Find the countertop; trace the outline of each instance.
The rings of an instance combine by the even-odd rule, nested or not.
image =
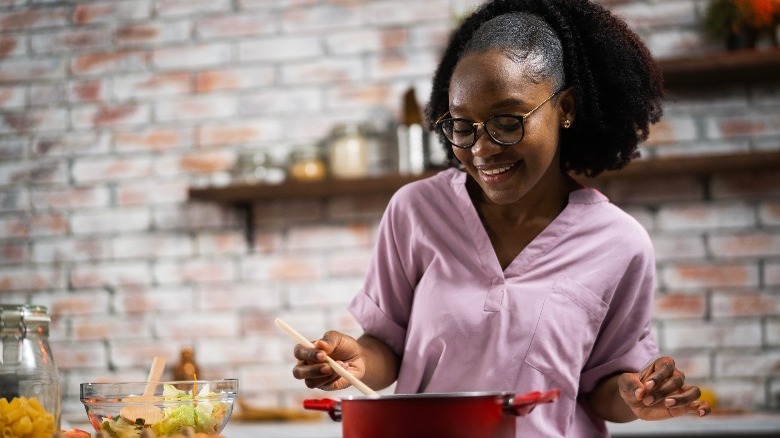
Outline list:
[[[739,415],[713,415],[703,418],[687,416],[676,419],[659,422],[636,421],[624,424],[608,424],[610,431],[614,438],[627,437],[635,438],[664,437],[738,437],[742,438],[753,437],[780,437],[780,414],[741,414]],[[322,421],[277,423],[269,422],[263,423],[231,422],[223,432],[223,435],[229,438],[341,438],[341,424],[327,420]]]

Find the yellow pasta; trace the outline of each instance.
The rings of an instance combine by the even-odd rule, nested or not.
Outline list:
[[[0,438],[50,438],[55,432],[55,421],[54,416],[46,411],[37,398],[18,397],[11,400],[10,402],[4,398],[0,399]]]

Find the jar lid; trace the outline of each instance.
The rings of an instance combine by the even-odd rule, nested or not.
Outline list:
[[[5,325],[5,320],[16,317],[17,318],[21,318],[22,321],[36,323],[47,323],[51,321],[47,306],[22,304],[4,304],[0,306],[0,328]]]

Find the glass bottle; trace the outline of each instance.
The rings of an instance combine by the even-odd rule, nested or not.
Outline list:
[[[186,346],[181,349],[180,357],[180,361],[174,369],[174,380],[179,381],[192,380],[196,380],[196,377],[200,372],[199,368],[195,361],[195,357],[194,348],[190,346]]]
[[[429,167],[428,146],[428,136],[424,127],[422,113],[416,99],[414,87],[410,87],[404,95],[403,102],[403,115],[400,123],[397,128],[398,154],[398,172],[401,174],[421,174]]]
[[[44,431],[47,437],[60,431],[61,390],[59,375],[48,341],[50,318],[46,307],[33,305],[7,305],[0,305],[0,337],[2,341],[0,353],[0,412],[13,432],[12,436],[26,436],[24,431],[31,428]]]

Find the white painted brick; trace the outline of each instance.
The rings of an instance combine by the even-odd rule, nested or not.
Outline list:
[[[32,261],[36,263],[56,263],[104,260],[111,257],[112,252],[110,242],[104,239],[88,237],[76,237],[72,238],[47,240],[37,240],[33,242],[32,257]]]
[[[86,154],[97,155],[109,152],[111,138],[109,134],[98,132],[74,132],[72,133],[65,133],[56,135],[46,134],[36,137],[33,141],[33,145],[32,149],[36,155],[45,156],[76,156]]]
[[[113,240],[113,253],[116,258],[151,258],[191,256],[194,252],[194,246],[191,237],[186,235],[156,234],[148,234],[146,235],[125,235],[118,237]]]
[[[46,210],[52,208],[72,208],[103,207],[108,206],[110,202],[110,193],[108,187],[86,187],[82,188],[77,187],[65,189],[34,188],[31,193],[30,199],[34,208],[40,210]]]
[[[165,318],[158,318],[153,320],[155,334],[158,338],[193,342],[198,339],[220,338],[235,339],[239,333],[239,324],[238,315],[234,313],[212,313],[201,314],[195,313],[183,315],[171,315]]]
[[[664,325],[663,344],[667,350],[692,349],[711,349],[757,347],[761,347],[761,326],[759,321],[716,321],[704,323],[695,321],[681,322],[669,321]]]
[[[310,113],[315,113],[322,110],[324,104],[324,100],[320,89],[313,87],[294,87],[296,88],[274,89],[262,90],[244,95],[240,100],[239,105],[239,114],[243,116],[256,116],[290,114],[298,115],[303,112]]]
[[[345,227],[333,226],[321,226],[303,227],[291,230],[289,232],[287,245],[288,249],[294,250],[327,249],[349,247],[366,247],[370,244],[371,230],[368,226],[360,224],[354,224]]]
[[[368,24],[377,25],[404,25],[424,21],[444,21],[450,19],[451,13],[449,1],[443,0],[430,0],[423,2],[412,2],[400,0],[386,0],[372,2],[365,7],[365,20]]]
[[[156,281],[160,284],[215,283],[213,282],[221,283],[228,282],[236,279],[236,265],[230,260],[185,259],[181,262],[165,261],[158,261],[154,266],[154,274]]]
[[[65,278],[61,268],[41,267],[35,266],[33,267],[14,267],[8,268],[0,267],[0,292],[29,291],[40,291],[65,288]]]
[[[71,286],[75,289],[85,289],[106,287],[115,288],[121,286],[128,286],[147,285],[152,283],[152,279],[148,263],[144,262],[103,262],[105,263],[89,264],[83,263],[73,267],[70,272],[70,280]]]
[[[159,0],[155,2],[154,10],[158,15],[164,17],[196,15],[223,12],[231,11],[232,7],[232,0]]]
[[[231,59],[231,47],[227,44],[201,44],[203,45],[160,49],[156,50],[152,53],[152,62],[155,67],[164,70],[197,69],[200,68],[219,66],[227,64]]]
[[[764,275],[763,284],[767,286],[780,286],[780,263],[772,262],[766,262],[764,269]]]
[[[108,157],[106,158],[85,158],[79,159],[74,162],[72,172],[74,180],[79,183],[83,183],[127,179],[140,179],[148,177],[152,175],[152,162],[151,158],[144,157],[132,158],[122,158]]]
[[[756,225],[756,213],[751,205],[743,203],[720,203],[718,204],[700,204],[674,205],[662,207],[657,216],[657,223],[660,230],[699,230],[729,228],[750,227]]]
[[[397,53],[375,56],[371,56],[368,60],[368,70],[367,77],[371,79],[386,80],[397,79],[400,77],[408,77],[421,76],[428,77],[432,75],[439,61],[438,56],[431,53],[416,53],[408,55]]]
[[[162,287],[147,285],[119,285],[112,296],[112,305],[114,310],[121,314],[165,314],[169,312],[183,313],[190,312],[194,309],[194,302],[195,292],[193,287],[183,286]]]
[[[704,238],[703,236],[691,235],[658,235],[653,237],[653,243],[656,253],[656,260],[660,262],[669,260],[702,259],[707,255]]]
[[[269,363],[274,364],[289,362],[291,354],[290,342],[280,338],[273,338],[254,336],[231,340],[206,340],[199,342],[196,351],[196,359],[200,365],[222,367],[232,365],[241,365],[246,364],[253,365]]]
[[[354,279],[331,280],[312,282],[292,283],[288,285],[289,291],[288,301],[292,308],[306,307],[325,308],[334,307],[345,307],[361,288],[363,284],[362,278],[356,278]]]
[[[715,376],[719,378],[724,377],[750,377],[775,374],[780,364],[780,353],[768,351],[761,353],[717,353],[715,356]]]
[[[234,232],[227,231],[223,232],[201,232],[196,234],[196,250],[198,255],[218,255],[241,254],[246,253],[247,247],[246,236],[241,232]]]
[[[163,122],[189,120],[195,120],[219,118],[226,118],[236,115],[237,109],[237,102],[235,98],[231,96],[198,96],[196,97],[188,97],[175,100],[161,102],[155,105],[154,109],[157,120]]]
[[[67,111],[63,109],[40,109],[38,110],[30,110],[22,112],[6,112],[0,122],[0,134],[14,134],[34,132],[48,132],[65,130],[68,122]]]
[[[223,209],[220,205],[210,203],[201,202],[182,205],[168,206],[161,206],[154,209],[154,225],[155,229],[164,230],[192,230],[208,228],[229,227],[237,226],[241,223],[236,212]]]
[[[107,349],[103,342],[51,342],[50,345],[52,351],[52,355],[55,359],[58,369],[62,371],[73,369],[96,368],[102,368],[108,363],[107,358],[108,358]]]
[[[137,99],[147,97],[151,97],[177,95],[182,95],[191,91],[191,78],[189,73],[172,72],[160,74],[144,73],[115,76],[112,81],[113,86],[112,90],[115,97],[121,100]]]
[[[249,391],[273,391],[294,390],[306,387],[301,381],[294,378],[292,374],[292,365],[266,365],[251,367],[246,367],[242,369],[239,375],[239,380],[247,383],[241,387]]]
[[[238,48],[239,60],[242,62],[253,61],[259,61],[274,62],[307,59],[317,57],[323,54],[322,46],[317,38],[312,36],[280,36],[260,39],[253,41],[238,42]]]
[[[74,234],[84,234],[111,233],[148,230],[151,223],[151,212],[146,208],[124,208],[126,209],[103,210],[76,212],[71,216],[71,227]]]
[[[339,30],[347,28],[359,26],[362,22],[361,15],[361,7],[357,5],[342,5],[334,3],[322,6],[316,6],[308,8],[300,8],[289,10],[281,14],[281,27],[283,32],[292,34],[315,30]]]
[[[259,310],[273,313],[283,306],[281,287],[269,282],[246,282],[233,284],[214,284],[198,287],[196,293],[196,307],[201,310],[208,311],[229,311],[244,312],[250,310]]]
[[[364,70],[362,61],[354,58],[323,58],[314,61],[283,65],[281,69],[281,79],[284,84],[320,84],[333,82],[356,81],[363,79],[364,75]]]
[[[5,110],[18,108],[25,106],[26,96],[26,87],[20,86],[4,86],[0,88],[0,108]]]
[[[75,108],[71,111],[71,122],[75,128],[83,129],[88,129],[104,127],[122,126],[126,126],[148,124],[151,119],[151,110],[149,106],[131,103],[114,106],[102,105],[92,105]]]

